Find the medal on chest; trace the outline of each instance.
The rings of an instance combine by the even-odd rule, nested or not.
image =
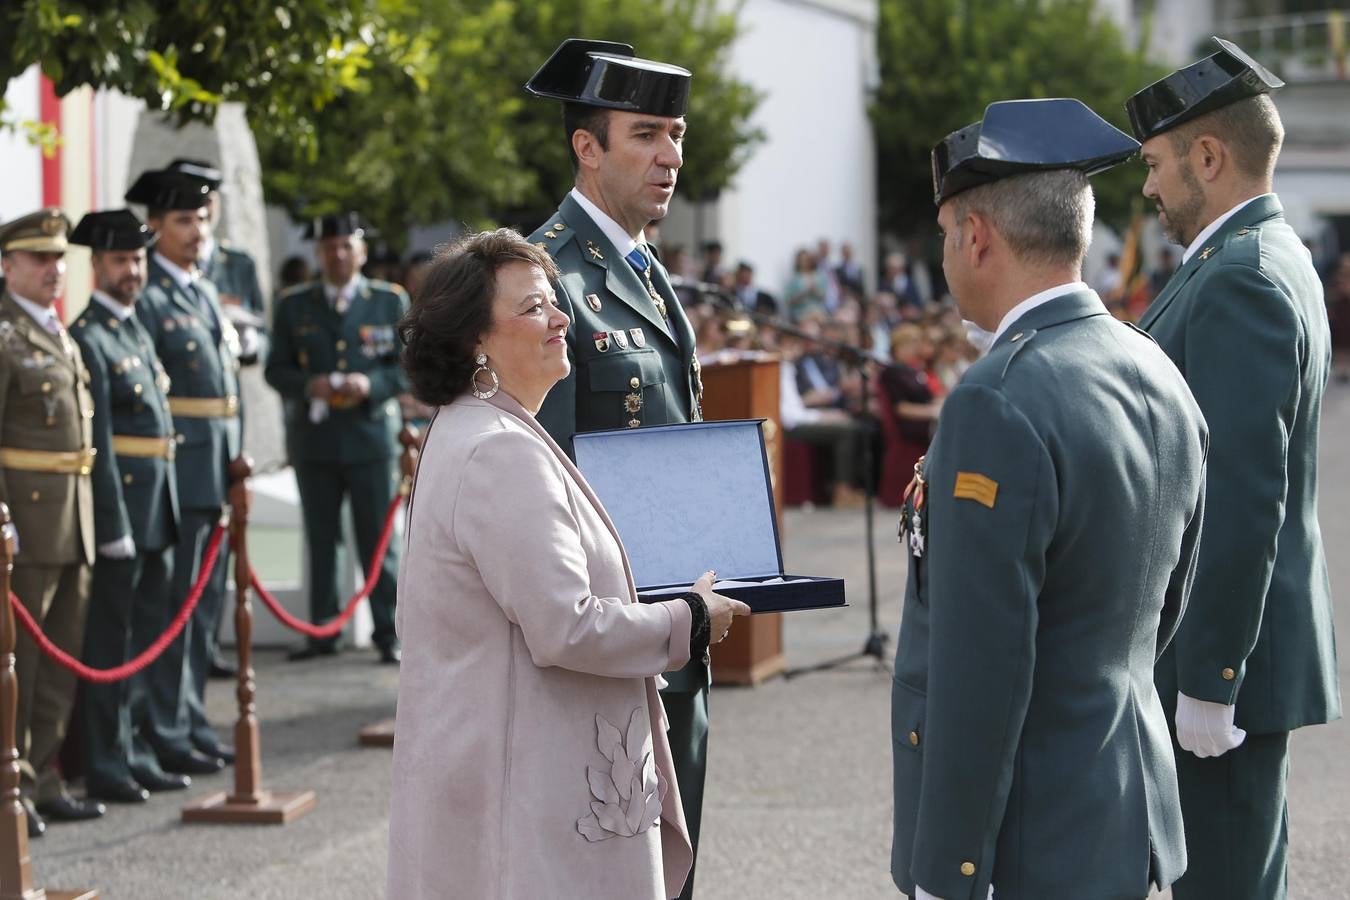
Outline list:
[[[923,475],[926,456],[920,458],[915,465],[913,478],[905,490],[902,503],[901,524],[901,540],[908,533],[910,551],[915,558],[922,558],[925,548],[925,538],[923,527],[922,511],[926,498],[926,482]]]

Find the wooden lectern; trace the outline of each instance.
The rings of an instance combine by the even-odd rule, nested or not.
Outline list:
[[[780,364],[776,356],[760,353],[754,357],[708,363],[701,369],[704,388],[702,408],[705,420],[766,419],[763,429],[781,535],[782,485],[782,433],[779,418]],[[736,622],[726,640],[711,646],[713,682],[725,684],[754,685],[785,670],[788,664],[782,648],[782,617],[777,612],[750,616]]]

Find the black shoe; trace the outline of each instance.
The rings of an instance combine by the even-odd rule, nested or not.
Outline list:
[[[106,807],[101,803],[91,800],[82,800],[63,794],[54,800],[37,802],[35,806],[39,813],[47,819],[55,821],[82,821],[101,817],[106,811]]]
[[[42,836],[46,830],[46,823],[38,813],[29,799],[24,797],[21,801],[26,813],[28,838],[36,838]]]
[[[208,678],[216,680],[236,680],[238,676],[237,668],[221,659],[217,658],[211,662],[208,672]]]
[[[117,803],[143,803],[149,799],[149,791],[134,780],[106,782],[87,781],[86,788],[86,794],[90,797]]]
[[[401,647],[400,643],[395,641],[379,646],[379,660],[381,664],[397,664],[401,663]]]
[[[137,768],[132,770],[132,774],[136,781],[150,792],[160,792],[186,789],[191,783],[191,779],[188,775],[172,774]]]
[[[158,760],[162,769],[169,773],[193,775],[200,774],[215,774],[225,767],[225,762],[220,758],[203,754],[193,749],[158,756]]]
[[[337,645],[330,643],[309,643],[288,653],[288,661],[305,661],[321,656],[335,656],[338,652]]]
[[[193,737],[193,744],[196,750],[205,756],[219,758],[227,765],[232,764],[235,760],[235,753],[233,748],[223,744],[213,738],[206,738],[200,739]]]

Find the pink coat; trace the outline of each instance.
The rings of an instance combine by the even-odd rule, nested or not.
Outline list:
[[[391,898],[671,898],[680,892],[692,858],[654,676],[688,662],[691,618],[685,601],[639,604],[624,548],[598,499],[561,450],[518,403],[502,392],[488,402],[465,396],[440,409],[429,427],[410,506],[407,542],[398,583],[397,629],[403,645],[393,759],[388,893]]]

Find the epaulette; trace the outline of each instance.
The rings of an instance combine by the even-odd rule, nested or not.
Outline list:
[[[1010,348],[1000,376],[1000,381],[1005,379],[1014,359],[1031,343],[1038,333],[1038,329],[1025,329],[1012,334],[1006,346]]]
[[[1155,337],[1135,323],[1127,320],[1116,319],[1123,324],[1152,342],[1158,344]]]
[[[283,300],[303,293],[316,287],[320,282],[315,281],[307,281],[282,289],[277,296],[277,300]]]
[[[559,252],[572,238],[575,232],[560,217],[556,217],[548,224],[536,230],[530,239],[537,247],[549,253],[551,257],[556,258]]]
[[[398,295],[407,294],[406,289],[400,284],[378,279],[366,279],[371,290],[380,290]]]

